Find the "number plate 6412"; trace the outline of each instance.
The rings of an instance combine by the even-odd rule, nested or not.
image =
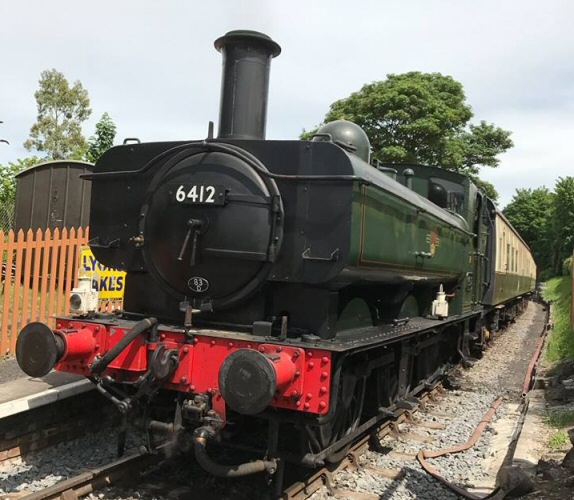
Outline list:
[[[226,190],[224,186],[215,185],[183,184],[177,187],[172,193],[173,199],[176,203],[191,204],[200,204],[221,205],[225,205],[225,196]]]

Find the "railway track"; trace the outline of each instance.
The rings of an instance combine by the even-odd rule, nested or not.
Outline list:
[[[443,478],[437,469],[435,458],[449,454],[463,452],[472,448],[498,409],[502,407],[502,413],[508,412],[511,399],[508,392],[504,393],[505,399],[491,395],[492,404],[480,419],[474,433],[469,429],[467,442],[453,443],[436,442],[440,432],[447,432],[451,421],[456,418],[453,412],[442,409],[451,393],[440,385],[420,397],[420,404],[412,410],[405,410],[397,418],[384,421],[372,432],[355,443],[341,463],[333,466],[323,467],[283,490],[281,496],[282,500],[304,500],[310,498],[314,500],[332,497],[367,500],[380,498],[380,493],[369,494],[348,490],[337,484],[336,478],[345,473],[349,476],[360,474],[383,478],[390,481],[400,480],[405,474],[405,470],[418,469],[417,460],[425,471],[452,491],[456,498],[478,499],[483,498],[504,498],[511,486],[503,483],[501,488],[495,488],[494,481],[459,480],[454,481]],[[513,431],[509,435],[505,456],[491,460],[498,470],[512,463],[514,447],[519,436],[528,405],[527,394],[533,378],[537,360],[540,355],[547,327],[547,319],[539,323],[543,328],[538,338],[531,342],[533,349],[529,364],[523,364],[526,372],[521,385],[514,384],[521,392],[521,402],[516,404],[514,415],[504,417],[512,422]],[[381,454],[397,460],[382,460],[394,465],[375,465],[379,460],[372,460],[372,456]],[[409,452],[393,450],[392,442],[408,443]],[[437,452],[424,450],[428,447],[441,449]],[[371,459],[364,456],[371,453]]]
[[[379,494],[364,494],[358,495],[356,491],[346,490],[336,485],[335,476],[345,471],[355,474],[360,471],[366,474],[392,481],[400,479],[405,476],[405,466],[379,466],[363,462],[362,458],[367,452],[376,453],[391,454],[401,462],[414,465],[418,461],[426,471],[440,481],[459,497],[471,499],[478,499],[483,497],[445,479],[427,460],[444,454],[462,452],[472,447],[502,402],[502,398],[497,398],[473,434],[466,443],[438,452],[426,451],[422,449],[434,441],[429,435],[418,432],[421,428],[446,429],[446,424],[434,424],[414,418],[420,414],[429,414],[426,403],[431,402],[440,408],[440,400],[444,394],[443,386],[438,386],[421,398],[421,405],[415,410],[407,410],[397,418],[384,422],[368,435],[363,437],[351,447],[347,455],[339,464],[324,467],[314,472],[302,481],[298,481],[286,488],[280,496],[281,500],[307,500],[320,490],[325,488],[329,497],[344,498],[360,498],[364,500],[374,500],[380,498]],[[395,440],[400,439],[409,441],[416,447],[420,447],[419,453],[411,452],[390,451],[383,443],[388,439]],[[505,490],[483,491],[488,494],[488,498],[504,498]],[[454,415],[438,411],[433,413],[443,418],[451,419]]]
[[[415,417],[418,412],[432,412],[427,406],[439,404],[446,391],[442,384],[438,384],[420,397],[420,403],[415,410],[404,410],[395,418],[386,421],[354,443],[343,460],[339,463],[326,466],[307,475],[304,479],[294,482],[279,495],[282,500],[306,500],[325,485],[331,493],[335,493],[334,476],[344,470],[360,470],[360,458],[368,451],[380,451],[382,441],[386,438],[395,438],[406,433],[400,428],[405,425],[417,427]],[[128,477],[133,481],[133,475],[163,460],[163,453],[136,453],[116,460],[106,465],[89,469],[43,490],[27,494],[19,493],[0,498],[8,500],[47,500],[52,499],[75,500],[106,487],[114,485]],[[396,468],[368,467],[369,473],[378,475],[391,480],[400,478],[403,474],[403,470]],[[416,460],[415,454],[405,457],[410,460]],[[431,427],[442,428],[441,423]],[[435,413],[445,417],[445,413]]]
[[[292,481],[294,476],[287,474],[289,486],[279,492],[279,498],[300,500],[309,498],[320,500],[336,495],[340,498],[379,499],[382,488],[375,494],[353,492],[353,484],[339,478],[362,474],[384,479],[394,488],[414,468],[420,469],[416,463],[418,451],[422,448],[441,448],[454,446],[456,441],[438,443],[432,440],[433,431],[447,433],[456,417],[457,398],[464,399],[467,389],[452,391],[437,384],[426,393],[418,396],[419,402],[414,408],[404,410],[394,418],[382,422],[376,429],[372,429],[352,446],[341,463],[327,466],[311,472],[299,470],[297,480]],[[268,496],[262,496],[261,479],[243,480],[240,486],[233,482],[219,484],[196,469],[186,477],[181,477],[184,462],[189,466],[193,459],[180,457],[153,468],[156,472],[148,475],[135,487],[138,492],[153,491],[156,498],[188,498],[199,491],[211,490],[214,494],[209,498],[273,498]],[[77,475],[43,491],[24,496],[22,492],[15,492],[3,498],[76,498],[113,484],[125,475],[136,477],[129,470],[143,470],[148,463],[157,463],[161,455],[144,455],[136,454]],[[134,498],[129,492],[133,486],[125,490],[105,489],[105,498],[113,499]],[[410,447],[407,451],[391,451],[390,442],[408,442]],[[458,483],[477,493],[481,485],[470,479]],[[174,496],[169,490],[178,480],[180,493]],[[394,461],[378,461],[374,456],[392,457]],[[482,400],[488,400],[487,408],[496,393],[492,392]],[[518,394],[523,390],[522,382],[524,376],[520,375]],[[496,350],[496,340],[491,353],[487,351],[486,358]],[[158,482],[162,484],[162,491],[158,494]],[[538,338],[534,335],[533,345],[539,343]],[[426,481],[435,482],[430,476],[426,476]],[[519,344],[523,341],[518,338],[514,340]],[[483,494],[487,492],[487,488],[482,488]],[[464,373],[473,373],[474,368]],[[503,342],[506,347],[510,339]],[[461,442],[470,435],[469,431]],[[435,498],[456,498],[447,496]],[[432,458],[428,462],[436,464]],[[501,360],[494,358],[499,365]],[[421,470],[419,477],[425,475]],[[529,365],[526,359],[524,366]]]
[[[54,499],[71,500],[75,500],[107,486],[111,485],[131,474],[156,463],[162,458],[162,454],[154,454],[145,453],[130,455],[119,459],[104,466],[91,469],[37,492],[32,493],[22,496],[17,496],[21,500],[49,500]]]
[[[397,417],[384,422],[366,435],[360,438],[351,448],[345,457],[340,463],[326,466],[315,471],[302,481],[298,481],[286,488],[279,497],[283,500],[306,500],[322,487],[325,486],[329,492],[333,493],[333,478],[337,473],[349,469],[358,469],[360,465],[360,457],[368,450],[381,450],[381,440],[388,436],[398,436],[400,432],[400,425],[406,423],[411,424],[415,423],[413,416],[420,409],[424,411],[428,402],[436,402],[445,391],[443,385],[439,383],[420,397],[420,402],[417,408],[412,410],[403,410]],[[370,468],[371,473],[378,474],[388,479],[397,479],[402,473],[400,469],[384,468]],[[415,459],[415,454],[410,458]]]

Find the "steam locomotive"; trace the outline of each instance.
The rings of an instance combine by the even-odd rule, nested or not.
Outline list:
[[[55,331],[40,322],[27,325],[18,336],[17,358],[24,372],[37,377],[53,369],[85,375],[132,422],[154,433],[192,436],[197,461],[212,474],[229,477],[264,471],[271,475],[287,460],[310,466],[341,459],[355,435],[403,408],[413,407],[422,389],[436,382],[449,365],[468,360],[473,348],[480,348],[500,326],[520,312],[534,287],[536,268],[526,244],[487,197],[467,177],[438,168],[415,165],[370,165],[370,143],[362,128],[344,119],[324,125],[311,141],[266,141],[265,134],[270,62],[282,49],[264,33],[234,30],[214,42],[224,58],[218,137],[192,141],[128,144],[110,149],[86,177],[91,179],[90,247],[102,265],[127,271],[124,311],[113,315],[96,313],[90,282],[80,282],[70,300],[72,315],[58,318]],[[260,449],[260,459],[230,466],[217,463],[208,446],[212,440],[235,447],[244,444],[247,435],[249,447]]]

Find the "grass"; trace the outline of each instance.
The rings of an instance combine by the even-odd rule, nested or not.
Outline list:
[[[549,415],[548,419],[548,423],[552,426],[556,428],[563,428],[570,427],[574,425],[574,409],[569,411],[561,412],[553,412]]]
[[[546,354],[547,359],[551,362],[557,362],[567,358],[574,358],[574,332],[571,321],[572,283],[570,276],[554,277],[546,282],[546,288],[544,291],[544,298],[552,302],[553,318],[554,324],[553,329],[550,334]]]
[[[549,334],[546,352],[546,358],[553,366],[550,372],[561,373],[572,373],[563,371],[571,365],[574,358],[574,331],[571,318],[572,298],[572,281],[571,276],[554,277],[546,282],[546,287],[543,293],[545,300],[552,302],[552,313],[553,327]],[[574,410],[559,406],[549,410],[547,417],[547,423],[556,429],[549,439],[548,446],[552,451],[563,450],[569,446],[569,438],[566,429],[574,425]]]
[[[564,448],[568,445],[569,441],[568,434],[563,430],[557,430],[551,437],[549,443],[549,447],[554,451],[560,450]]]

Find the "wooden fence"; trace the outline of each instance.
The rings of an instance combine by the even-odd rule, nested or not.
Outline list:
[[[25,233],[21,229],[16,235],[11,229],[7,234],[0,230],[0,255],[2,259],[2,281],[0,285],[0,356],[14,353],[18,333],[27,323],[37,321],[44,322],[54,328],[54,316],[69,313],[69,294],[74,285],[78,272],[80,247],[87,244],[89,228],[72,229],[38,230],[34,233],[31,229]]]

